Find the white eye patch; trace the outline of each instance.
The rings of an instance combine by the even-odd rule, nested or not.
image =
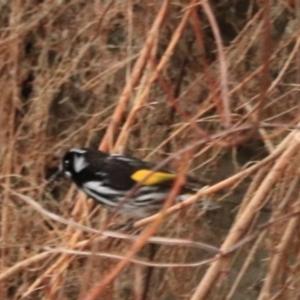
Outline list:
[[[71,172],[67,171],[65,171],[64,174],[66,177],[71,178],[72,176]]]
[[[75,156],[74,159],[74,170],[77,174],[78,173],[82,170],[88,166],[88,164],[85,159],[84,156]]]

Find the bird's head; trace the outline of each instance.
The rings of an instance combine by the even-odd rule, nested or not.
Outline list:
[[[85,149],[72,149],[66,153],[63,158],[60,167],[60,172],[66,177],[72,178],[74,175],[80,172],[85,168],[88,166],[87,159],[86,161],[86,156],[87,150]]]

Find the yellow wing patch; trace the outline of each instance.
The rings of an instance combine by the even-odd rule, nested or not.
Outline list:
[[[167,173],[163,172],[154,172],[151,174],[152,170],[142,169],[133,174],[131,177],[131,178],[137,182],[142,182],[143,185],[153,185],[161,183],[175,179],[176,175],[174,174]],[[149,176],[145,181],[144,179],[148,176]]]

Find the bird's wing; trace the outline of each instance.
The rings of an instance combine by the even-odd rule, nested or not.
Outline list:
[[[111,155],[105,159],[103,166],[103,171],[105,171],[108,177],[107,178],[110,182],[110,184],[115,185],[116,188],[127,189],[131,189],[136,183],[140,183],[145,186],[146,185],[150,186],[157,185],[163,185],[163,186],[172,184],[176,176],[175,174],[164,169],[153,171],[154,165],[144,161],[134,158],[128,156],[120,155]]]

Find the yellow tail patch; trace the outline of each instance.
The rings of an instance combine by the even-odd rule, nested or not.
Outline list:
[[[167,173],[161,172],[153,172],[150,176],[148,175],[152,172],[151,170],[143,169],[134,173],[131,177],[131,178],[137,182],[142,182],[144,186],[145,185],[153,185],[161,183],[175,179],[176,175],[174,174]],[[144,179],[148,176],[149,176],[145,181]]]

